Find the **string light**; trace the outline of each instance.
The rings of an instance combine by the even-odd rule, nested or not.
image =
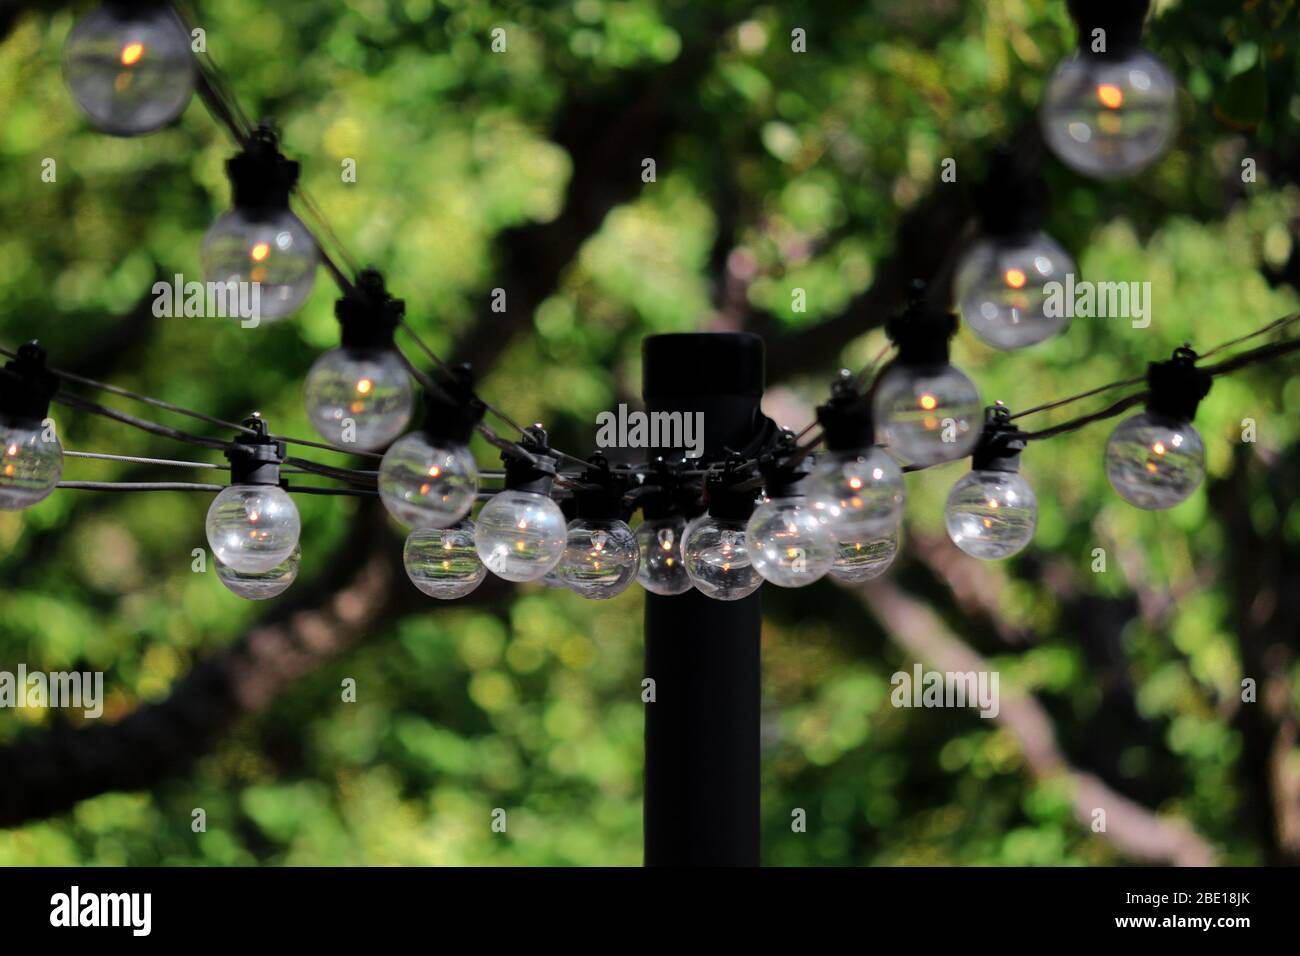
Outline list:
[[[0,370],[0,510],[23,510],[41,501],[52,493],[63,471],[63,451],[55,430],[45,424],[51,400],[58,388],[58,379],[45,368],[46,354],[35,341],[21,347],[15,357]]]
[[[506,580],[520,582],[540,579],[556,567],[564,557],[567,541],[565,516],[555,501],[548,497],[556,474],[555,459],[549,452],[546,433],[539,424],[526,431],[522,447],[528,456],[527,460],[502,452],[506,468],[505,490],[492,497],[480,512],[474,538],[478,556],[492,573]]]
[[[271,571],[289,559],[298,545],[301,525],[297,508],[280,483],[279,467],[285,458],[285,445],[268,437],[264,421],[253,417],[245,423],[255,434],[241,434],[225,450],[231,469],[231,484],[217,495],[208,510],[205,527],[209,544],[217,560],[239,574],[254,574]]]
[[[406,368],[393,346],[393,334],[403,318],[404,303],[389,296],[380,272],[369,268],[358,276],[357,285],[337,301],[334,309],[341,328],[341,345],[322,354],[315,362],[304,380],[305,405],[309,419],[323,439],[337,443],[354,443],[367,450],[385,447],[401,434],[411,416],[414,395]]]
[[[688,574],[696,589],[707,597],[726,601],[741,600],[759,588],[763,580],[753,566],[746,542],[746,525],[754,510],[754,493],[744,489],[745,472],[733,464],[720,474],[710,477],[706,483],[707,512],[687,526],[683,547],[683,556]]]
[[[836,539],[817,511],[809,505],[804,489],[809,469],[805,462],[786,457],[794,450],[795,440],[792,431],[782,434],[778,447],[761,465],[766,497],[754,510],[745,528],[747,548],[755,570],[764,580],[781,587],[802,587],[814,583],[829,571],[837,555]]]
[[[487,572],[475,549],[476,526],[472,520],[465,519],[450,527],[439,529],[419,528],[411,532],[406,541],[403,552],[404,567],[410,580],[422,593],[438,599],[447,600],[463,597],[474,591],[484,580]]]
[[[628,483],[627,478],[613,473],[605,456],[598,453],[589,458],[590,466],[580,477],[574,491],[575,517],[567,524],[565,552],[557,569],[564,585],[579,595],[591,599],[610,599],[623,592],[637,577],[640,555],[637,539],[624,519],[623,499]]]
[[[317,261],[316,244],[308,228],[289,209],[289,196],[298,180],[299,165],[280,154],[277,138],[268,126],[259,126],[243,150],[227,162],[227,172],[231,182],[234,208],[222,215],[204,235],[201,258],[207,281],[258,284],[259,319],[274,320],[297,310],[312,289]]]
[[[76,23],[65,41],[63,57],[65,82],[78,106],[97,129],[117,136],[134,136],[158,130],[178,118],[189,103],[195,87],[195,68],[189,36],[166,3],[145,0],[110,0]]]
[[[1141,172],[1161,156],[1172,140],[1177,126],[1177,83],[1160,61],[1139,46],[1149,0],[1069,0],[1068,6],[1079,31],[1077,55],[1059,65],[1047,83],[1039,113],[1045,141],[1061,161],[1082,174],[1105,179],[1129,177]]]
[[[1019,457],[1026,444],[1019,428],[1011,423],[1008,410],[1000,404],[986,408],[985,426],[972,458],[972,470],[954,485],[947,499],[944,514],[948,535],[956,546],[971,556],[987,560],[1008,558],[1022,550],[1032,541],[1037,519],[1037,502],[1033,489],[1019,473]]]

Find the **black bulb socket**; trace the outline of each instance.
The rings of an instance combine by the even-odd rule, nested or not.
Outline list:
[[[474,376],[470,364],[464,363],[434,377],[435,388],[426,389],[424,399],[424,418],[422,430],[432,443],[468,444],[476,427],[483,419],[487,407],[474,393]]]
[[[46,367],[46,352],[35,340],[19,347],[15,358],[8,361],[0,370],[0,416],[14,427],[38,428],[48,416],[50,404],[59,387],[59,378]]]
[[[754,476],[747,471],[729,468],[718,474],[712,475],[706,480],[705,493],[707,501],[707,513],[711,518],[747,522],[756,507],[756,497],[753,490],[746,490],[743,486]]]
[[[1140,47],[1144,23],[1150,8],[1150,0],[1067,0],[1067,8],[1078,29],[1078,48],[1080,55],[1095,58],[1121,58],[1129,55]],[[1105,50],[1094,50],[1094,30],[1104,30]]]
[[[243,423],[252,433],[241,433],[225,448],[225,456],[230,463],[230,485],[281,486],[280,466],[285,462],[286,444],[269,436],[264,419],[253,417]]]
[[[950,310],[937,307],[928,300],[925,282],[917,280],[911,283],[905,308],[886,322],[886,333],[897,348],[898,354],[894,361],[903,365],[916,367],[948,365],[950,356],[949,343],[958,326],[957,315]]]
[[[393,349],[395,331],[405,316],[405,301],[393,297],[387,292],[382,274],[373,268],[368,268],[360,272],[353,287],[335,302],[335,315],[340,327],[340,344],[344,349],[353,350]]]
[[[1010,411],[1003,405],[986,407],[984,426],[972,456],[972,470],[1014,473],[1019,471],[1020,455],[1028,445],[1022,431],[1010,421]]]
[[[524,435],[518,446],[530,457],[526,457],[510,450],[503,450],[501,458],[504,464],[505,478],[504,485],[506,489],[549,496],[553,485],[557,469],[557,458],[550,452],[545,431],[539,426],[531,426]]]
[[[854,374],[845,368],[832,384],[830,400],[816,409],[816,417],[822,432],[822,444],[828,451],[841,452],[868,448],[875,443],[874,426],[870,397],[858,390]]]
[[[1199,404],[1209,393],[1213,381],[1210,373],[1196,366],[1197,354],[1186,346],[1175,349],[1171,360],[1149,363],[1147,373],[1148,395],[1146,406],[1151,413],[1183,421],[1191,422],[1195,417]]]
[[[226,168],[232,188],[233,206],[253,219],[269,218],[289,207],[289,197],[298,180],[300,168],[298,162],[287,159],[279,150],[277,137],[269,127],[259,125],[243,150],[227,161]]]
[[[606,457],[599,452],[588,458],[589,466],[579,477],[573,492],[576,508],[575,514],[577,518],[587,520],[624,520],[626,511],[624,497],[628,487],[628,477],[613,472]]]
[[[972,190],[972,200],[978,216],[982,235],[996,239],[1010,239],[1027,237],[1041,230],[1046,220],[1048,201],[1047,185],[1037,162],[1037,150],[1028,147],[1018,148],[1003,144],[993,151],[985,175]]]

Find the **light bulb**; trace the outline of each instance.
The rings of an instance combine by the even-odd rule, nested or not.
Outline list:
[[[987,344],[1000,349],[1017,349],[1042,341],[1060,332],[1068,321],[1068,310],[1061,307],[1059,315],[1049,315],[1048,297],[1043,288],[1049,282],[1064,283],[1066,275],[1075,271],[1075,265],[1063,248],[1046,233],[1036,232],[1018,237],[985,238],[976,242],[964,256],[958,268],[954,285],[962,318],[974,334]]]
[[[880,576],[892,565],[898,553],[900,540],[900,530],[897,526],[886,531],[854,537],[838,536],[836,544],[836,555],[828,574],[847,583],[860,583]]]
[[[206,520],[206,530],[209,543],[217,559],[236,572],[253,573],[269,571],[289,558],[298,544],[301,527],[297,509],[286,490],[274,485],[231,485],[220,492],[210,506]]]
[[[195,70],[190,38],[166,3],[132,5],[109,3],[91,12],[73,27],[64,46],[64,78],[78,105],[96,128],[113,135],[132,136],[154,131],[170,123],[184,111],[192,95],[195,83]]]
[[[387,348],[336,348],[323,353],[315,362],[306,377],[304,388],[307,413],[318,433],[328,441],[338,444],[354,443],[363,450],[386,446],[403,431],[412,412],[413,394],[407,370],[395,352]]]
[[[560,507],[549,497],[534,492],[505,490],[493,496],[485,505],[479,514],[475,539],[477,554],[489,570],[499,577],[514,582],[532,581],[543,577],[559,563],[565,554],[567,535],[565,519]]]
[[[674,595],[683,593],[691,589],[692,583],[685,566],[682,548],[686,530],[686,520],[679,516],[665,518],[647,519],[635,530],[640,552],[638,578],[642,586],[652,593],[663,595]]]
[[[1037,506],[1035,494],[1026,480],[1016,472],[973,470],[960,479],[951,490],[945,506],[945,522],[950,539],[965,553],[977,558],[989,560],[1006,558],[1019,552],[1032,540],[1037,518]]]
[[[0,416],[0,510],[15,511],[27,508],[41,501],[53,492],[62,474],[63,454],[61,446],[52,429],[47,433],[42,423]]]
[[[901,518],[905,495],[902,471],[892,457],[878,446],[863,450],[837,451],[818,456],[813,470],[806,482],[807,499],[810,507],[838,538],[869,538],[896,526]]]
[[[887,369],[874,385],[873,414],[882,441],[892,453],[910,462],[926,465],[968,456],[978,439],[981,430],[977,427],[982,411],[978,390],[968,377],[951,365],[939,364],[916,366],[896,363]]]
[[[412,583],[424,594],[443,600],[460,598],[474,591],[486,577],[486,571],[475,549],[476,526],[472,520],[465,519],[450,527],[441,529],[416,529],[408,536],[403,553],[404,567]]]
[[[801,587],[811,584],[826,574],[835,559],[835,540],[828,528],[802,497],[779,497],[764,501],[757,506],[746,526],[746,539],[748,551],[755,570],[766,580],[780,587]]]
[[[276,319],[295,311],[310,293],[314,282],[317,260],[316,246],[306,226],[288,209],[269,207],[258,210],[232,209],[216,220],[204,236],[201,257],[206,280],[216,282],[254,282],[259,284],[259,319]]]
[[[689,577],[697,589],[708,597],[720,600],[739,600],[754,592],[761,584],[763,580],[754,568],[746,546],[745,521],[713,517],[706,514],[688,525],[682,552]]]
[[[301,547],[296,545],[289,557],[279,564],[268,570],[257,572],[239,572],[222,562],[219,557],[214,557],[214,564],[217,576],[223,585],[236,596],[249,600],[264,600],[276,597],[291,586],[298,575],[301,557]]]
[[[1059,65],[1049,80],[1042,101],[1040,120],[1046,143],[1064,163],[1079,172],[1098,178],[1120,178],[1134,175],[1152,164],[1167,149],[1177,126],[1177,85],[1167,69],[1151,54],[1137,47],[1118,56],[1077,55]]]
[[[1107,477],[1118,494],[1131,504],[1147,510],[1159,510],[1173,507],[1186,499],[1201,483],[1205,475],[1204,448],[1201,438],[1191,422],[1150,412],[1143,412],[1127,419],[1116,428],[1106,445],[1105,464]]]
[[[565,550],[559,569],[566,586],[576,593],[588,599],[609,599],[623,592],[636,577],[639,563],[638,542],[630,527],[622,520],[577,518],[568,524]]]
[[[443,528],[454,524],[468,514],[474,503],[478,487],[478,478],[475,460],[466,446],[452,442],[435,444],[425,432],[412,432],[392,444],[384,455],[379,468],[378,487],[383,505],[395,519],[411,528]]]

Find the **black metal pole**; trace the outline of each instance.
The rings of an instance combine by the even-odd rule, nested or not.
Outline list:
[[[644,838],[646,865],[758,865],[760,820],[760,601],[758,593],[735,602],[714,601],[693,590],[677,596],[645,595],[646,676],[655,681],[655,701],[646,704]],[[703,413],[704,460],[721,458],[725,448],[742,450],[755,435],[761,420],[758,410],[764,384],[763,340],[745,333],[689,333],[652,336],[643,343],[643,395],[648,411]]]

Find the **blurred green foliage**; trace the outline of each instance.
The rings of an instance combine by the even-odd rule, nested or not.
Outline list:
[[[652,186],[608,216],[483,383],[483,392],[519,419],[547,421],[562,447],[583,451],[597,413],[638,392],[640,339],[649,333],[708,327],[715,306],[710,265],[725,193],[737,209],[734,244],[753,274],[746,300],[788,334],[832,316],[871,284],[901,216],[931,190],[944,157],[975,165],[993,143],[1031,120],[1047,74],[1074,42],[1063,4],[1054,0],[885,0],[872,4],[580,0],[532,5],[471,0],[353,0],[345,5],[231,1],[199,4],[210,48],[253,116],[274,116],[313,196],[359,261],[381,264],[421,334],[446,355],[482,316],[494,279],[494,236],[560,215],[574,163],[549,135],[567,97],[703,49],[712,62],[699,88],[671,93],[689,107]],[[604,604],[524,585],[499,605],[440,605],[384,624],[354,652],[295,683],[267,713],[222,739],[187,778],[87,800],[65,815],[0,832],[0,864],[637,864],[640,858],[641,710],[640,591]],[[177,126],[139,140],[113,140],[86,127],[61,84],[60,52],[73,10],[20,15],[0,49],[0,344],[39,336],[55,358],[125,386],[230,419],[258,409],[286,434],[310,434],[299,394],[305,370],[337,337],[326,273],[301,313],[253,333],[213,320],[123,321],[158,277],[197,276],[200,236],[229,201],[222,166],[232,147],[196,101]],[[1161,2],[1149,42],[1184,84],[1182,135],[1170,155],[1136,182],[1100,185],[1051,165],[1051,231],[1076,254],[1084,276],[1153,282],[1153,326],[1089,319],[1029,353],[1001,354],[959,335],[953,360],[1014,409],[1132,374],[1186,339],[1204,348],[1297,309],[1296,287],[1268,279],[1293,259],[1300,190],[1283,180],[1240,185],[1240,159],[1258,155],[1263,168],[1299,168],[1294,17],[1287,4]],[[1003,671],[1003,687],[1039,694],[1068,753],[1084,762],[1102,693],[1055,582],[1064,574],[1077,594],[1124,603],[1136,594],[1179,595],[1158,622],[1132,612],[1116,636],[1141,717],[1155,733],[1105,741],[1119,754],[1120,789],[1193,826],[1236,864],[1265,859],[1228,709],[1242,676],[1221,560],[1226,531],[1202,492],[1168,514],[1139,513],[1112,494],[1100,466],[1105,424],[1031,450],[1024,465],[1042,507],[1035,546],[1015,563],[990,569],[1004,623],[1033,637],[1013,647],[966,618],[912,558],[900,559],[896,579],[936,603],[952,627]],[[1068,792],[1032,778],[1013,736],[970,712],[897,710],[889,705],[889,675],[912,664],[858,602],[826,581],[805,592],[766,593],[764,841],[768,864],[1108,864],[1124,858],[1073,818]],[[262,612],[191,569],[207,496],[58,494],[27,513],[0,515],[0,668],[105,670],[108,721],[167,694],[194,662],[237,640]],[[1199,416],[1212,481],[1229,473],[1245,416],[1259,422],[1258,455],[1279,456],[1300,438],[1300,369],[1294,360],[1219,380]],[[303,581],[339,559],[354,502],[303,498]],[[185,457],[161,439],[62,409],[55,412],[66,448]],[[955,465],[909,478],[908,538],[938,537]],[[773,397],[808,415],[833,368],[812,366]],[[1261,498],[1256,531],[1300,548],[1300,504],[1280,514]],[[66,718],[26,709],[0,713],[0,745]],[[861,367],[885,343],[880,330],[844,342],[843,361]],[[70,460],[65,478],[127,478],[140,469]],[[1094,547],[1111,555],[1107,574],[1088,573]],[[490,30],[507,29],[508,53],[490,52]],[[358,703],[338,702],[343,678],[357,680]],[[507,834],[489,829],[492,808],[509,810]],[[808,54],[790,53],[794,27],[808,31]],[[57,184],[40,182],[42,158],[58,161]],[[791,832],[791,809],[808,810],[808,833]],[[793,288],[808,289],[808,311],[791,312]],[[190,832],[194,807],[207,810],[207,833]],[[357,183],[340,182],[343,159],[357,160]]]

